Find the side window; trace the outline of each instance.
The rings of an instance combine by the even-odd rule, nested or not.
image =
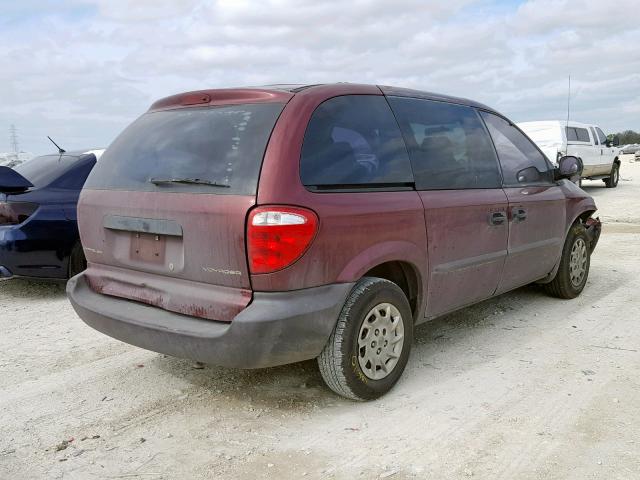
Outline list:
[[[552,179],[549,165],[544,156],[529,139],[510,123],[499,116],[482,111],[482,116],[485,121],[496,148],[502,169],[505,186],[534,183],[549,183]]]
[[[580,142],[582,142],[591,143],[588,131],[586,128],[576,128],[577,140]]]
[[[577,133],[575,128],[571,127],[565,127],[566,135],[568,143],[569,142],[573,141],[577,141],[578,139]]]
[[[409,186],[414,181],[407,152],[397,123],[384,97],[369,95],[348,95],[333,98],[324,102],[314,111],[305,133],[302,149],[300,166],[301,180],[305,186],[320,188],[363,186]]]
[[[500,188],[500,174],[497,159],[489,137],[475,109],[465,106],[435,101],[402,97],[387,97],[399,123],[408,148],[416,182],[416,188],[420,190],[489,188]]]
[[[599,127],[596,127],[596,129],[600,143],[601,144],[603,145],[606,144],[607,137]]]
[[[599,144],[598,137],[593,127],[589,127],[592,136],[594,140],[594,144],[597,145]]]

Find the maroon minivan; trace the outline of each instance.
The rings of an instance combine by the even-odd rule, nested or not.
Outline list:
[[[414,326],[452,311],[533,282],[546,284],[551,295],[572,299],[583,290],[600,228],[593,199],[568,179],[580,174],[581,160],[565,156],[557,169],[513,123],[491,108],[469,100],[392,87],[338,83],[331,85],[275,86],[189,92],[159,100],[114,141],[90,175],[78,204],[79,229],[89,268],[68,283],[68,293],[75,310],[88,325],[115,338],[153,351],[229,367],[260,368],[317,358],[322,376],[332,390],[351,399],[374,399],[389,390],[398,380],[409,358]]]

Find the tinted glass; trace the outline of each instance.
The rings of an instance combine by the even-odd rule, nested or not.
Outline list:
[[[597,145],[599,144],[598,138],[596,133],[593,127],[589,127],[592,136],[594,140],[594,144]]]
[[[572,127],[565,127],[567,141],[577,141],[578,139],[576,131],[576,129]]]
[[[606,136],[603,132],[599,127],[596,127],[596,129],[600,143],[601,144],[606,144]]]
[[[283,108],[283,104],[253,104],[199,108],[188,108],[147,113],[126,128],[105,152],[87,180],[86,187],[96,189],[143,190],[150,191],[229,194],[255,194],[262,160],[269,137],[279,114]],[[209,185],[151,182],[169,179],[186,179],[217,183],[227,187],[216,187]]]
[[[551,181],[551,172],[544,156],[528,138],[513,125],[501,117],[482,111],[482,116],[485,121],[496,148],[502,169],[505,185],[516,185],[524,183],[545,183]]]
[[[36,187],[43,187],[49,185],[75,164],[78,160],[78,156],[58,155],[47,155],[34,158],[13,168]]]
[[[401,127],[410,156],[416,182],[416,188],[423,190],[448,189],[497,188],[500,184],[499,166],[487,132],[475,110],[470,107],[428,100],[402,97],[389,97],[389,101]]]
[[[363,185],[396,185],[409,184],[413,182],[409,159],[396,121],[384,97],[368,95],[350,95],[332,98],[321,104],[314,112],[305,133],[302,150],[300,168],[302,183],[307,186],[320,187],[343,187]]]
[[[575,128],[576,132],[578,141],[583,142],[589,142],[590,144],[590,139],[589,134],[587,129],[583,128]]]

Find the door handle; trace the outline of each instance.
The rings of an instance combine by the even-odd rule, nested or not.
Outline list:
[[[507,220],[507,216],[505,212],[494,212],[489,215],[489,224],[492,225],[500,225],[504,224]]]
[[[526,220],[527,216],[527,213],[525,209],[519,208],[513,208],[512,211],[512,220],[518,222]]]

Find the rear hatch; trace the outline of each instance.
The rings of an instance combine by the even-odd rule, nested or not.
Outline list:
[[[142,302],[183,314],[216,320],[229,321],[251,301],[251,286],[247,263],[245,240],[245,223],[248,210],[255,204],[259,174],[264,154],[272,129],[290,94],[282,92],[273,95],[258,91],[244,90],[237,96],[243,100],[234,104],[233,92],[220,90],[222,99],[216,104],[216,91],[172,97],[156,103],[160,108],[152,109],[129,126],[106,151],[88,178],[78,206],[80,233],[89,265],[86,275],[90,285],[96,292]]]

